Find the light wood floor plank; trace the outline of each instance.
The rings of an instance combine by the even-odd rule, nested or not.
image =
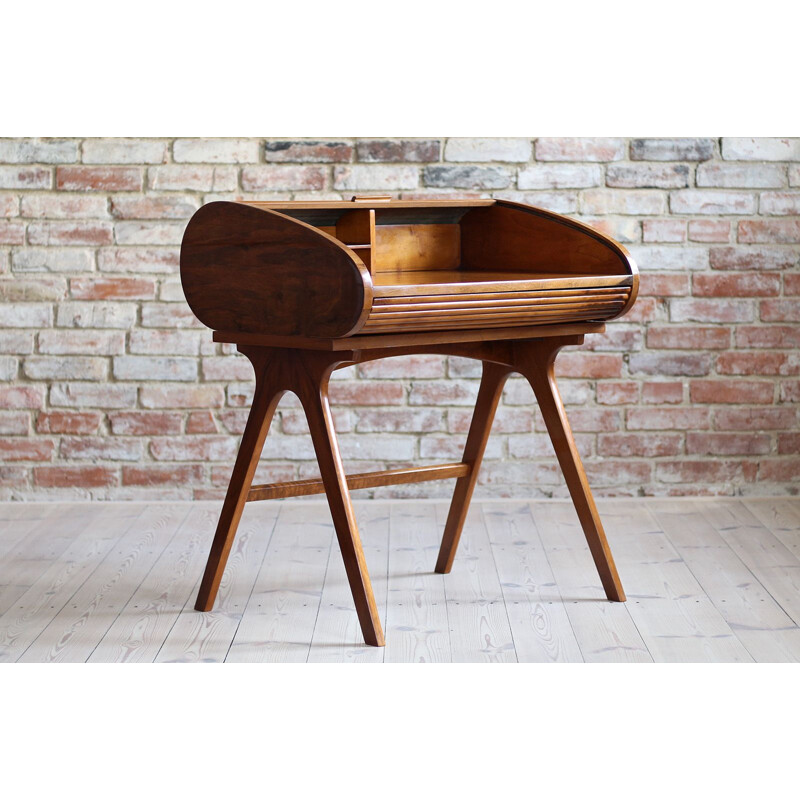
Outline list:
[[[153,662],[170,630],[185,607],[207,555],[219,510],[216,504],[195,504],[175,535],[149,571],[90,656],[89,662]]]
[[[321,504],[286,503],[282,503],[271,541],[226,660],[230,662],[307,662],[319,608],[334,531],[329,509]]]
[[[23,662],[85,662],[168,544],[189,512],[188,507],[157,504],[145,510],[106,556],[98,567],[23,654],[19,660]]]
[[[483,504],[483,514],[500,582],[513,636],[517,657],[520,662],[534,662],[583,661],[582,654],[533,519],[529,505],[523,502],[517,505],[506,504]]]
[[[800,498],[760,498],[743,501],[748,510],[788,549],[794,554],[796,558],[800,558]]]
[[[338,543],[334,536],[329,554],[321,600],[308,658],[308,662],[359,663],[382,663],[384,656],[384,648],[371,647],[365,644],[357,616]],[[355,502],[354,509],[376,602],[383,626],[386,620],[389,534],[389,504],[377,502]]]
[[[716,502],[703,505],[703,514],[729,546],[749,569],[796,625],[800,625],[800,561],[754,516],[746,505],[740,501]]]
[[[81,506],[71,509],[65,516],[62,530],[71,530],[71,541],[68,547],[53,560],[50,567],[28,588],[0,618],[0,661],[13,661],[20,657],[72,597],[94,571],[115,543],[138,518],[145,507],[139,504],[122,504],[116,503],[103,506]],[[73,538],[76,529],[81,531]]]
[[[570,502],[530,503],[532,519],[545,551],[552,572],[559,596],[584,660],[588,662],[651,662],[652,658],[629,613],[627,604],[613,603],[607,600],[574,508]],[[617,555],[617,539],[624,531],[606,526],[612,550]],[[630,575],[620,568],[623,585],[629,591],[628,579]],[[608,504],[603,510],[608,513],[616,506]]]
[[[754,659],[758,661],[797,661],[800,657],[800,630],[703,515],[703,507],[692,501],[668,500],[648,500],[648,506],[709,598]],[[765,632],[775,633],[775,636],[764,636]]]
[[[413,504],[395,503],[390,508],[389,596],[387,612],[385,662],[438,663],[451,661],[450,634],[445,589],[445,583],[449,577],[433,572],[442,533],[437,520],[435,503],[422,502]]]
[[[246,505],[223,576],[213,610],[200,613],[193,608],[199,582],[191,591],[186,605],[170,631],[156,658],[155,662],[202,663],[220,663],[225,660],[251,594],[276,523],[280,508],[278,503],[263,502]]]
[[[452,570],[445,578],[445,591],[450,632],[452,662],[516,662],[517,658],[509,619],[480,504],[476,504],[468,513],[464,526],[458,552]],[[439,527],[443,530],[448,510],[447,504],[438,504],[436,508]]]

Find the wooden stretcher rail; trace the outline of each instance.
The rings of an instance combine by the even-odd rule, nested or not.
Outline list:
[[[346,477],[348,488],[351,490],[407,483],[413,483],[462,477],[470,474],[471,468],[470,464],[460,462],[448,464],[365,473],[352,474]],[[246,502],[325,493],[324,483],[320,478],[270,484],[258,485],[251,487],[246,498]]]

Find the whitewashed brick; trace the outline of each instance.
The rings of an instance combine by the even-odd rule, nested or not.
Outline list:
[[[101,381],[107,378],[107,359],[100,357],[76,356],[63,356],[57,357],[32,355],[25,358],[23,368],[24,376],[36,380],[82,380]]]
[[[314,166],[280,165],[266,165],[262,166],[252,166],[243,168],[241,176],[242,189],[249,192],[265,192],[307,190],[322,190],[325,186],[328,169],[324,167]]]
[[[115,223],[114,230],[116,243],[122,245],[180,245],[186,226],[185,222],[153,222],[125,221]]]
[[[722,141],[722,157],[727,160],[782,161],[800,161],[800,138],[771,138],[725,137]]]
[[[0,381],[7,382],[15,380],[17,376],[18,372],[19,363],[18,359],[10,356],[0,356]]]
[[[24,249],[15,251],[12,255],[12,267],[15,272],[85,272],[94,270],[94,255],[93,251],[74,248],[37,248],[29,247]]]
[[[152,140],[119,138],[117,139],[87,139],[83,141],[82,155],[82,162],[88,164],[161,164],[167,160],[167,142],[163,140]]]
[[[169,331],[136,329],[130,332],[129,350],[131,354],[153,355],[174,355],[197,356],[200,350],[200,332],[194,331]]]
[[[56,407],[87,408],[132,408],[136,406],[137,390],[136,385],[116,384],[97,384],[89,382],[83,383],[54,383],[50,389],[50,405]]]
[[[639,267],[643,270],[703,270],[709,268],[709,257],[707,248],[682,246],[660,246],[630,245],[628,249]]]
[[[6,218],[6,219],[19,216],[20,210],[20,200],[18,196],[10,194],[0,194],[0,217]]]
[[[159,300],[166,302],[178,302],[185,303],[186,299],[183,291],[181,282],[178,280],[171,280],[167,279],[162,281],[159,293]]]
[[[696,175],[696,186],[701,187],[742,188],[779,188],[785,186],[785,167],[773,164],[730,164],[711,163],[698,165]]]
[[[134,247],[128,246],[119,248],[103,248],[98,251],[98,266],[100,270],[105,272],[162,273],[174,273],[178,271],[179,263],[179,248],[164,247],[160,248]]]
[[[670,211],[677,214],[711,214],[715,215],[736,214],[754,214],[757,206],[756,196],[750,193],[687,189],[670,193]]]
[[[109,218],[108,203],[106,198],[101,196],[75,195],[63,194],[42,194],[26,195],[22,197],[21,208],[22,217],[62,219],[95,218]]]
[[[516,162],[526,162],[531,158],[532,144],[530,139],[512,138],[452,138],[447,140],[444,152],[444,160],[456,162],[488,162],[493,161]]]
[[[58,327],[91,328],[132,328],[136,321],[136,303],[90,302],[65,302],[58,305],[56,321]]]
[[[417,187],[419,182],[419,170],[412,166],[354,165],[335,167],[333,175],[334,179],[334,188],[343,191],[358,191],[412,189]]]
[[[800,215],[800,192],[763,192],[760,196],[760,213],[770,215]]]
[[[493,193],[493,197],[530,205],[557,213],[564,214],[576,213],[578,209],[578,191],[549,191],[531,192],[503,191]]]
[[[789,178],[789,185],[792,187],[800,187],[800,164],[794,164],[789,166],[789,170],[788,174]]]
[[[666,210],[666,195],[662,192],[650,190],[626,191],[622,190],[594,189],[581,192],[581,212],[585,214],[625,214],[654,215],[663,214]]]
[[[197,360],[193,358],[171,357],[156,357],[133,355],[113,357],[113,376],[119,380],[126,380],[147,381],[151,380],[186,381],[195,381],[198,376]]]
[[[0,162],[13,163],[43,163],[47,164],[72,163],[78,161],[78,151],[79,141],[75,139],[0,139]]]
[[[517,185],[520,190],[544,189],[583,188],[603,185],[604,179],[603,167],[599,165],[549,163],[551,164],[534,164],[520,170],[518,176]]]
[[[608,164],[606,171],[606,183],[609,187],[622,188],[683,188],[688,186],[690,169],[687,164],[654,164],[636,163],[634,164]]]
[[[190,166],[178,165],[168,165],[159,167],[151,167],[148,171],[148,185],[152,190],[173,191],[190,191],[221,192],[236,191],[238,184],[237,167]]]
[[[0,166],[0,189],[49,189],[52,185],[52,169],[41,167]]]
[[[61,330],[42,330],[38,336],[38,349],[40,353],[50,355],[60,355],[69,354],[82,355],[87,354],[96,355],[113,355],[123,353],[125,348],[125,333],[121,331],[75,330]]]
[[[580,216],[582,222],[621,242],[636,242],[641,240],[641,224],[639,220],[635,218],[625,217],[586,217]]]
[[[43,328],[52,326],[52,308],[50,304],[40,303],[14,303],[12,304],[0,304],[0,327],[17,328]]]
[[[238,139],[177,139],[173,145],[173,160],[178,163],[257,163],[259,159],[259,144],[258,140]]]

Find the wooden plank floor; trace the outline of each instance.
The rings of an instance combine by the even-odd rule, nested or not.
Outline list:
[[[218,503],[0,503],[0,661],[5,662],[693,662],[800,662],[800,498],[603,499],[598,504],[629,600],[624,604],[607,603],[572,506],[567,501],[476,501],[471,508],[453,571],[445,577],[432,572],[448,507],[444,501],[356,501],[356,511],[388,646],[368,648],[362,640],[331,520],[324,501],[261,502],[247,505],[214,610],[203,615],[192,608],[219,510]]]

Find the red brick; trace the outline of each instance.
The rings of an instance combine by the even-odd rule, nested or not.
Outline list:
[[[693,276],[693,294],[697,297],[739,297],[772,296],[780,294],[781,282],[779,273],[730,273],[728,274],[697,274]]]
[[[243,189],[248,192],[279,191],[303,191],[322,190],[325,186],[327,170],[323,167],[303,166],[249,166],[242,169],[241,180]]]
[[[182,414],[177,412],[139,411],[122,411],[109,413],[109,421],[112,433],[116,435],[126,435],[141,436],[158,435],[181,434]]]
[[[54,246],[63,245],[107,245],[113,242],[113,231],[110,223],[69,221],[59,222],[48,222],[31,223],[28,227],[28,243],[34,245]]]
[[[673,219],[651,219],[653,220],[642,220],[642,240],[645,242],[682,242],[686,240],[686,224],[685,220]]]
[[[133,486],[182,486],[202,483],[204,478],[204,467],[200,465],[160,465],[126,466],[122,467],[122,485]]]
[[[186,424],[186,434],[212,433],[219,433],[218,428],[213,416],[210,411],[197,411],[189,414]]]
[[[617,382],[599,381],[597,384],[597,403],[606,405],[636,404],[639,398],[639,384],[635,382]]]
[[[24,408],[39,409],[44,405],[45,389],[41,386],[22,385],[24,386],[18,386],[0,387],[0,408],[10,409],[19,408]]]
[[[635,408],[626,410],[626,429],[631,430],[688,430],[695,429],[700,430],[709,428],[709,410],[699,408],[671,408],[667,409],[653,408]]]
[[[267,142],[265,148],[265,157],[267,162],[325,163],[340,162],[351,162],[353,155],[354,149],[352,144],[340,141],[299,140],[295,141],[282,140],[278,141]]]
[[[800,373],[800,357],[793,353],[782,353],[760,352],[753,353],[737,352],[727,352],[719,355],[717,359],[717,371],[721,374],[748,375],[795,375]]]
[[[338,382],[334,379],[330,384],[329,389],[331,404],[351,406],[361,406],[392,405],[402,403],[406,394],[402,384],[376,381]]]
[[[641,350],[643,343],[643,331],[641,326],[627,327],[619,324],[615,324],[602,333],[588,337],[583,347],[583,352],[608,351],[620,351],[626,353]]]
[[[738,481],[752,482],[756,476],[756,467],[754,463],[745,461],[707,460],[693,460],[683,459],[678,461],[656,463],[656,475],[657,479],[666,483],[692,483],[702,485],[713,483],[732,481]]]
[[[800,432],[787,432],[778,434],[778,453],[781,454],[796,455],[800,454]]]
[[[140,461],[142,454],[141,441],[129,439],[118,439],[113,437],[87,436],[86,437],[62,438],[60,452],[62,459],[69,460],[106,460],[129,461]]]
[[[800,458],[780,458],[764,460],[759,463],[758,479],[762,482],[767,483],[767,482],[780,483],[789,482],[795,489],[800,475]]]
[[[800,299],[777,299],[761,301],[760,306],[760,318],[766,322],[800,322]]]
[[[679,455],[682,450],[683,435],[676,433],[657,433],[647,434],[625,433],[618,433],[614,434],[601,434],[598,438],[598,455],[613,457],[653,457]]]
[[[585,468],[588,481],[592,487],[613,486],[632,486],[637,487],[649,483],[652,478],[652,468],[650,462],[640,461],[613,461],[605,459],[600,463],[586,463]]]
[[[792,248],[764,247],[755,246],[747,247],[714,247],[709,250],[709,261],[712,269],[733,270],[779,270],[793,268],[798,262],[798,253]]]
[[[688,227],[689,241],[706,242],[728,242],[730,239],[730,222],[721,220],[690,220]]]
[[[126,299],[150,299],[155,298],[155,280],[144,278],[120,277],[108,278],[80,277],[71,279],[70,286],[72,297],[79,300]]]
[[[696,380],[690,382],[690,398],[692,403],[735,404],[772,404],[774,396],[774,387],[772,382],[762,381],[728,380]]]
[[[648,327],[647,334],[647,348],[660,349],[702,350],[717,349],[726,349],[730,347],[730,328],[718,326],[679,326],[675,325],[657,326]]]
[[[640,276],[640,284],[638,304],[642,302],[641,298],[646,297],[684,296],[690,294],[690,276],[677,274],[655,274],[645,273]]]
[[[143,170],[138,167],[98,167],[76,166],[59,166],[56,172],[56,185],[59,190],[92,191],[141,191],[143,187]]]
[[[86,488],[96,488],[113,486],[117,484],[117,474],[115,468],[96,466],[45,466],[34,468],[33,473],[35,486],[54,488],[67,488],[71,487]]]
[[[740,242],[751,243],[793,243],[800,242],[800,219],[790,219],[766,220],[741,220],[738,224],[738,238]]]
[[[735,331],[736,347],[743,348],[787,349],[794,348],[800,348],[800,327],[794,326],[761,325],[757,326],[738,326]]]
[[[592,354],[568,352],[559,356],[556,361],[555,372],[560,377],[613,378],[621,378],[623,358],[621,354]]]
[[[657,317],[658,305],[656,299],[649,297],[642,297],[637,300],[632,309],[627,311],[624,318],[626,322],[648,322],[653,320]]]
[[[10,439],[0,439],[0,462],[7,461],[46,461],[51,459],[54,453],[55,447],[53,440],[33,438],[14,438]]]
[[[228,409],[223,411],[219,412],[219,417],[225,431],[232,434],[239,435],[243,433],[249,412],[249,409]],[[338,431],[338,425],[336,425],[336,409],[334,412],[335,427]],[[293,431],[287,431],[284,429],[283,433],[290,433]],[[285,412],[281,412],[282,420]]]
[[[660,382],[652,381],[642,383],[642,402],[649,404],[677,404],[683,402],[683,383],[674,381],[670,382]]]
[[[798,423],[796,411],[792,408],[747,408],[739,409],[727,408],[715,410],[715,427],[719,430],[754,430],[758,431],[775,430],[787,430],[796,428]]]
[[[795,272],[784,275],[784,294],[797,296],[800,295],[800,272]]]
[[[98,412],[49,411],[40,413],[37,418],[36,428],[38,433],[65,434],[97,434],[102,418],[102,414]]]
[[[761,434],[749,433],[745,434],[731,433],[700,433],[688,432],[686,438],[686,452],[690,455],[756,455],[769,453],[771,448],[771,437],[767,434]]]

